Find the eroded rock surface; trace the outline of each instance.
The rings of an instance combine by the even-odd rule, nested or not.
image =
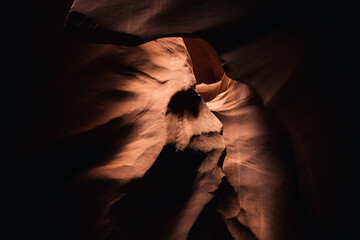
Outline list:
[[[331,239],[336,235],[341,236],[347,227],[342,220],[345,206],[343,186],[351,182],[338,183],[344,179],[345,167],[338,171],[338,161],[345,162],[342,166],[352,165],[344,155],[343,132],[345,100],[344,74],[351,80],[349,72],[353,73],[354,56],[349,52],[342,28],[343,14],[339,14],[342,10],[336,2],[327,3],[320,1],[179,1],[172,0],[164,1],[143,1],[139,3],[130,3],[126,1],[102,1],[95,7],[90,7],[91,1],[76,0],[70,12],[66,27],[69,32],[87,41],[110,42],[122,45],[134,45],[157,38],[171,35],[200,37],[206,40],[214,47],[223,63],[223,69],[230,78],[248,84],[257,92],[265,105],[280,121],[287,131],[293,145],[300,185],[317,236],[324,239]],[[333,206],[337,206],[335,212],[340,216],[331,218],[327,214],[333,211]]]
[[[54,105],[57,122],[53,122],[51,130],[44,134],[40,141],[48,143],[35,149],[30,149],[36,160],[29,165],[28,174],[32,176],[43,177],[42,181],[48,181],[54,193],[52,197],[45,199],[44,226],[35,230],[40,239],[185,239],[205,205],[214,197],[223,176],[220,163],[223,158],[225,146],[221,135],[222,125],[195,91],[195,78],[192,71],[191,62],[182,38],[164,38],[134,47],[126,47],[111,45],[88,45],[86,58],[64,76],[63,81],[58,82]],[[52,171],[53,175],[46,179],[43,174]],[[30,153],[21,149],[24,158]]]
[[[289,140],[278,122],[264,106],[255,92],[246,85],[239,82],[235,82],[228,88],[206,104],[215,114],[224,125],[223,135],[226,144],[227,154],[224,160],[223,168],[226,179],[233,190],[232,201],[219,203],[217,211],[225,217],[229,230],[236,239],[242,239],[246,232],[249,236],[244,239],[308,239],[304,226],[307,220],[304,213],[300,212],[302,205],[296,201],[300,194],[296,177],[295,162]],[[249,232],[244,231],[239,225],[247,227]],[[231,194],[227,196],[221,196],[225,198],[230,198]]]
[[[177,61],[159,61],[157,53],[155,63],[165,75],[181,80],[176,84],[165,77],[149,74],[151,66],[136,61],[148,58],[149,47],[142,46],[132,50],[110,45],[87,44],[70,39],[62,33],[62,27],[71,1],[16,1],[12,9],[16,9],[16,16],[9,17],[4,38],[9,40],[7,61],[12,64],[4,81],[6,92],[11,95],[6,103],[10,113],[5,117],[15,132],[5,146],[17,145],[2,167],[2,179],[7,220],[11,227],[3,227],[14,236],[23,235],[19,239],[29,238],[35,233],[44,232],[45,239],[97,238],[106,237],[141,238],[145,235],[168,238],[182,238],[189,232],[188,237],[194,239],[231,239],[235,236],[250,239],[271,234],[257,230],[265,226],[263,223],[248,229],[235,218],[228,218],[242,211],[238,203],[241,196],[234,190],[249,182],[235,182],[224,177],[219,189],[215,190],[222,173],[206,175],[206,192],[196,206],[174,208],[204,193],[190,190],[189,185],[202,185],[202,178],[194,177],[193,170],[202,171],[206,162],[211,162],[210,170],[217,156],[223,147],[218,148],[217,131],[203,134],[193,130],[192,123],[196,117],[201,118],[204,104],[197,99],[191,87],[194,83],[186,77],[187,68],[166,71],[163,66]],[[135,46],[157,38],[171,35],[200,37],[206,39],[221,57],[226,74],[236,80],[250,85],[261,98],[267,110],[278,118],[293,146],[302,196],[305,200],[309,215],[318,239],[347,239],[346,234],[351,234],[351,211],[344,211],[344,206],[352,207],[349,195],[355,187],[343,178],[347,169],[353,166],[353,156],[347,158],[343,145],[343,125],[351,125],[342,118],[348,109],[356,109],[352,101],[345,101],[351,86],[355,70],[351,45],[357,42],[342,31],[341,24],[346,25],[347,33],[356,25],[353,21],[342,22],[345,15],[348,20],[352,17],[331,1],[126,1],[118,0],[96,1],[76,0],[65,25],[67,31],[87,41]],[[188,174],[187,182],[179,183],[183,177],[164,170],[162,166]],[[142,144],[141,138],[152,140],[154,133],[163,146]],[[255,143],[254,155],[266,156],[270,152]],[[222,154],[219,164],[223,162],[228,174],[244,179],[228,167]],[[157,118],[164,129],[155,133],[157,123],[148,118],[149,114]],[[163,175],[175,189],[169,189],[167,184],[156,176]],[[170,220],[165,224],[175,229],[159,229],[165,218]],[[150,95],[150,89],[163,97],[162,102]],[[204,138],[216,151],[206,152]],[[250,228],[253,217],[249,216],[242,222]],[[134,169],[137,158],[147,166]],[[173,43],[176,50],[184,51],[182,44]],[[281,193],[278,198],[269,199],[270,206],[281,198]],[[218,80],[211,71],[209,83]],[[186,104],[175,105],[176,100],[184,99]],[[199,102],[199,107],[187,105],[192,101]],[[121,79],[129,88],[124,87],[115,79]],[[136,104],[144,98],[147,105]],[[252,123],[263,123],[257,117]],[[188,164],[183,164],[183,159],[191,159]],[[256,172],[251,171],[254,178],[259,178]],[[137,156],[134,149],[144,153]],[[175,160],[169,163],[166,156]],[[149,222],[157,226],[151,229]],[[166,84],[172,85],[164,91]],[[199,128],[195,120],[194,128]]]

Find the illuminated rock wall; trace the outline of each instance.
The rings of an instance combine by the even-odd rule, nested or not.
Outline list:
[[[50,239],[328,239],[344,238],[349,229],[344,206],[349,205],[345,185],[351,186],[343,178],[346,166],[353,166],[344,155],[343,134],[345,103],[344,79],[351,79],[351,51],[344,48],[342,31],[339,22],[341,9],[333,4],[321,4],[310,1],[184,1],[96,1],[76,0],[70,10],[71,1],[39,1],[18,4],[17,20],[11,28],[8,60],[11,64],[7,92],[11,94],[7,101],[9,110],[8,119],[12,134],[6,144],[10,148],[8,161],[4,161],[2,174],[5,192],[5,214],[11,235]],[[229,77],[237,82],[223,85]],[[205,39],[208,43],[192,37]]]

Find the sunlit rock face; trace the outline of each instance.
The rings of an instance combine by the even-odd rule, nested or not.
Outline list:
[[[225,176],[223,185],[225,190],[220,192],[218,197],[225,200],[219,201],[217,206],[213,210],[223,216],[224,222],[233,238],[238,239],[268,239],[307,239],[312,237],[306,232],[307,222],[304,204],[299,202],[300,192],[296,178],[296,171],[295,160],[289,139],[279,121],[264,105],[257,93],[247,85],[230,79],[221,70],[221,63],[216,54],[206,41],[199,39],[185,38],[185,42],[192,59],[194,71],[197,81],[196,89],[207,102],[207,105],[223,124],[223,136],[225,141],[227,154],[224,159],[223,169]],[[207,77],[210,73],[212,78]]]
[[[135,47],[121,47],[110,45],[102,45],[89,60],[72,75],[74,80],[65,113],[71,126],[67,131],[63,130],[62,134],[71,139],[81,137],[83,142],[92,139],[98,143],[102,139],[101,145],[92,145],[103,153],[94,160],[93,166],[83,171],[68,184],[53,207],[62,209],[59,213],[52,216],[58,224],[49,224],[45,229],[52,232],[62,229],[62,239],[70,239],[78,237],[71,230],[75,228],[82,239],[185,239],[202,209],[214,196],[223,175],[219,163],[225,147],[220,133],[222,125],[206,106],[194,89],[195,79],[191,69],[188,55],[181,37],[157,40]]]
[[[279,121],[287,133],[294,151],[298,179],[316,237],[323,239],[332,239],[347,232],[343,220],[344,192],[341,186],[348,184],[343,182],[344,166],[351,164],[344,156],[343,134],[344,90],[343,79],[352,63],[342,38],[342,31],[339,27],[340,8],[334,3],[329,4],[316,1],[179,1],[172,0],[164,1],[143,1],[139,3],[131,3],[127,1],[102,1],[95,6],[85,0],[77,0],[70,11],[65,28],[70,33],[86,41],[109,42],[124,45],[135,45],[158,38],[172,35],[199,37],[208,41],[218,54],[222,62],[225,73],[232,79],[249,85],[259,96],[262,102]],[[329,212],[336,212],[334,216],[329,217]],[[339,171],[339,161],[344,163]]]
[[[223,176],[221,167],[225,152],[225,145],[221,134],[222,124],[208,108],[205,103],[195,91],[195,78],[192,70],[191,61],[182,38],[164,38],[134,47],[127,47],[111,45],[82,45],[86,52],[84,57],[56,83],[53,106],[56,121],[47,126],[51,130],[36,138],[41,144],[25,144],[20,158],[29,168],[23,170],[28,172],[29,178],[42,178],[40,185],[48,184],[52,190],[50,195],[37,195],[38,199],[46,203],[39,210],[44,211],[43,224],[32,229],[40,239],[186,239],[196,220],[207,203],[214,197]],[[39,145],[29,150],[29,145]],[[26,164],[25,158],[33,160]]]
[[[224,203],[218,207],[218,211],[227,219],[227,224],[235,239],[242,239],[243,234],[239,229],[239,225],[246,226],[256,239],[305,239],[309,237],[303,228],[304,222],[303,213],[299,212],[300,205],[294,199],[299,196],[298,186],[294,180],[294,159],[289,142],[279,124],[264,106],[253,90],[243,83],[235,82],[226,90],[207,103],[207,105],[215,114],[224,125],[223,135],[226,144],[227,154],[224,160],[223,170],[228,182],[233,189],[236,196],[230,204]]]
[[[72,1],[15,1],[16,16],[6,28],[13,30],[3,38],[11,41],[9,61],[14,65],[9,70],[4,90],[11,95],[6,102],[11,114],[3,114],[16,133],[5,144],[12,147],[11,155],[2,166],[2,182],[4,186],[5,228],[16,239],[72,239],[340,239],[351,239],[351,222],[342,206],[352,206],[347,197],[354,188],[342,179],[345,170],[353,166],[353,158],[344,158],[342,126],[350,124],[342,119],[346,106],[352,106],[350,101],[345,102],[344,82],[351,84],[353,78],[349,72],[354,66],[349,59],[351,50],[342,48],[343,35],[338,24],[342,9],[328,2],[312,4],[319,1],[188,1],[172,0],[150,1],[102,0],[95,1],[75,0],[65,21]],[[186,49],[181,38],[163,38],[168,36],[199,37],[209,42],[206,46],[198,39],[185,38]],[[199,55],[206,55],[205,61],[200,61]],[[202,101],[194,90],[202,95]],[[88,44],[83,41],[101,43]]]

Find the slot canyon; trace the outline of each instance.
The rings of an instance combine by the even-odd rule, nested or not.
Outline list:
[[[5,151],[1,171],[3,216],[6,239],[80,240],[306,240],[357,239],[356,221],[351,219],[357,204],[353,195],[356,190],[355,180],[346,179],[355,168],[356,157],[344,147],[355,140],[344,133],[356,136],[355,130],[345,131],[346,126],[354,126],[347,117],[359,108],[353,99],[358,72],[358,40],[354,34],[359,27],[353,8],[338,1],[300,0],[291,1],[231,0],[204,1],[196,0],[146,0],[140,1],[118,0],[35,0],[9,3],[4,30],[5,61],[3,90],[5,98]]]

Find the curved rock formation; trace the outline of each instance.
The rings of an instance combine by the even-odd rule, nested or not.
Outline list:
[[[352,158],[345,157],[343,125],[349,125],[344,115],[353,102],[345,99],[349,94],[343,85],[354,79],[355,59],[351,49],[357,42],[348,33],[356,25],[336,1],[177,1],[173,0],[151,1],[103,0],[96,1],[76,0],[68,13],[71,2],[37,0],[32,2],[16,1],[11,9],[16,9],[16,16],[8,17],[6,30],[12,30],[4,36],[9,54],[6,58],[11,65],[4,89],[11,95],[6,102],[8,108],[6,133],[12,133],[5,145],[11,150],[2,167],[5,214],[9,227],[5,227],[15,238],[80,239],[311,239],[313,227],[316,239],[353,239],[351,221],[344,206],[351,206],[348,195],[355,189],[344,177]],[[198,84],[197,89],[218,118],[214,116],[195,92],[195,77]],[[210,45],[193,38],[185,38],[186,48],[180,38],[163,38],[168,36],[199,37],[206,40]],[[64,34],[62,28],[67,14],[65,31],[83,41],[78,41]],[[224,84],[230,76],[236,83]],[[198,55],[205,55],[207,59],[202,62]],[[227,155],[223,152],[225,139]],[[219,135],[223,124],[223,138]],[[306,209],[301,208],[304,198]],[[307,213],[311,221],[306,222]]]
[[[231,80],[221,70],[220,62],[216,54],[205,41],[198,39],[184,39],[193,61],[194,71],[198,84],[195,88],[207,102],[207,106],[211,109],[223,124],[224,128],[223,134],[227,151],[223,166],[225,176],[224,180],[228,186],[228,190],[221,193],[219,197],[229,201],[220,201],[214,210],[224,217],[227,227],[235,239],[241,239],[247,235],[246,239],[310,239],[311,235],[303,203],[299,202],[301,198],[296,175],[295,160],[290,142],[278,119],[266,108],[254,90],[242,83]],[[203,84],[207,80],[211,84]],[[212,74],[212,78],[207,77]]]
[[[327,3],[319,1],[243,1],[213,1],[209,2],[199,1],[144,1],[140,3],[130,3],[126,1],[103,1],[95,7],[90,7],[91,3],[85,0],[76,0],[71,8],[66,25],[68,32],[87,41],[108,42],[124,45],[134,45],[164,36],[190,36],[204,38],[214,47],[223,63],[223,69],[230,78],[248,84],[258,93],[266,107],[278,117],[288,133],[295,151],[296,161],[302,192],[318,238],[329,239],[346,232],[344,223],[340,219],[344,219],[343,189],[339,186],[348,185],[337,181],[343,181],[344,169],[338,170],[339,158],[343,162],[349,162],[344,156],[343,132],[344,100],[345,94],[341,93],[341,97],[336,96],[345,89],[342,81],[344,72],[348,77],[354,59],[347,49],[343,37],[341,7],[335,2]],[[333,206],[337,206],[336,213],[338,217],[329,218],[327,213],[332,212]]]
[[[227,151],[223,166],[223,170],[227,180],[236,193],[236,204],[231,208],[227,206],[220,206],[219,210],[229,221],[229,227],[237,239],[241,239],[241,234],[237,233],[238,229],[230,221],[235,219],[245,226],[259,239],[306,239],[311,238],[304,227],[307,219],[302,216],[303,213],[299,212],[302,206],[298,204],[295,196],[299,196],[298,186],[294,180],[294,166],[295,162],[290,144],[280,125],[268,111],[254,92],[245,84],[235,82],[225,91],[206,104],[215,114],[224,125],[223,134]]]
[[[46,196],[45,221],[43,228],[34,229],[39,239],[185,239],[205,205],[214,197],[223,176],[221,166],[225,145],[221,136],[222,124],[210,111],[195,90],[195,78],[193,74],[188,53],[181,37],[156,40],[136,47],[124,47],[112,45],[86,45],[87,55],[74,70],[63,76],[62,81],[57,83],[57,94],[53,106],[56,110],[52,130],[45,133],[40,139],[44,146],[33,147],[19,145],[18,159],[28,158],[36,160],[22,166],[30,179],[34,176],[50,184],[54,194],[50,199]]]

